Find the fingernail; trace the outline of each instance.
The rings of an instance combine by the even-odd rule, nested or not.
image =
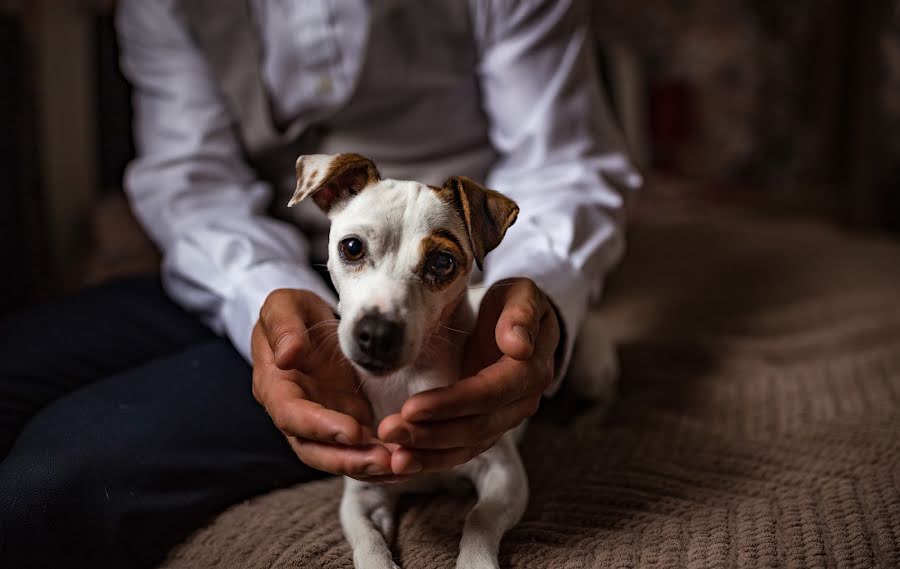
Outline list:
[[[390,470],[386,470],[382,467],[376,464],[370,464],[365,467],[364,472],[367,475],[374,476],[386,474],[390,474]]]
[[[350,446],[352,444],[348,437],[344,434],[340,433],[335,436],[335,440],[338,444]]]
[[[533,341],[530,333],[527,329],[522,326],[516,325],[513,329],[516,334],[525,342],[529,345],[533,345]]]
[[[421,463],[414,459],[411,459],[407,466],[402,472],[405,474],[411,474],[419,472],[424,468]]]

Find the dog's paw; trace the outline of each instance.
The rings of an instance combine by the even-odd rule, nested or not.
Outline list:
[[[385,542],[389,544],[394,541],[396,530],[396,525],[392,508],[385,506],[380,506],[370,513],[370,518],[375,527],[381,534],[384,538]]]
[[[354,552],[353,561],[355,569],[401,569],[401,567],[395,563],[389,554],[385,555],[380,552],[374,554],[371,552]]]
[[[466,552],[461,552],[456,564],[456,569],[499,569],[499,564],[497,558],[486,555],[476,555],[466,554]]]

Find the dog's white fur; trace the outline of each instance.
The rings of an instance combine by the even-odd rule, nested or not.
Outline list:
[[[321,192],[317,202],[331,219],[328,269],[340,297],[338,334],[341,349],[361,375],[362,387],[373,408],[375,428],[388,415],[398,413],[404,402],[415,393],[448,385],[460,379],[461,355],[466,336],[474,327],[476,315],[468,293],[469,270],[477,259],[468,222],[434,188],[413,181],[381,180],[370,161],[358,156],[357,172],[335,172],[333,165],[337,156],[315,155],[298,158],[298,186],[290,205]],[[496,568],[500,541],[505,532],[519,521],[528,503],[527,477],[515,444],[525,425],[506,433],[493,447],[464,464],[440,474],[423,474],[396,485],[374,484],[346,477],[340,518],[357,569],[396,569],[389,546],[395,535],[395,506],[400,493],[428,491],[460,478],[471,480],[478,494],[477,502],[465,520],[457,568]],[[361,317],[374,311],[390,320],[405,323],[405,332],[390,373],[376,375],[358,363],[364,360],[353,332]],[[438,290],[425,286],[416,272],[422,263],[422,242],[438,229],[451,232],[463,246],[465,259],[459,259],[460,272],[452,283]],[[349,237],[361,239],[365,246],[364,263],[347,263],[337,249],[341,241]]]

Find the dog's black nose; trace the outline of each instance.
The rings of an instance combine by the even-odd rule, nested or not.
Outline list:
[[[356,324],[354,330],[355,338],[360,351],[373,361],[372,363],[385,366],[391,363],[400,350],[404,329],[402,323],[391,320],[383,315],[376,313],[370,313],[363,316]]]

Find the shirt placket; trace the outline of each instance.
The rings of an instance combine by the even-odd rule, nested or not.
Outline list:
[[[292,35],[293,45],[308,71],[305,77],[301,79],[302,87],[309,97],[326,105],[337,104],[343,97],[342,87],[345,83],[340,75],[342,67],[341,53],[330,6],[326,0],[296,0],[285,3],[288,8],[286,15],[290,28],[295,31]]]

